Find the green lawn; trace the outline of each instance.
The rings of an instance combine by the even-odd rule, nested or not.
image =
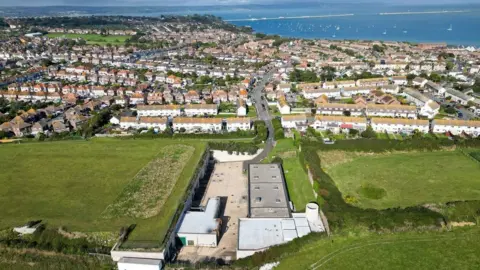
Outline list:
[[[311,242],[294,251],[283,258],[275,269],[304,269],[308,270],[327,269],[400,269],[477,269],[480,262],[480,231],[478,227],[457,229],[449,232],[428,232],[418,233],[414,232],[393,234],[369,234],[361,236],[335,236]]]
[[[88,45],[89,44],[98,44],[103,45],[107,43],[109,43],[113,45],[121,45],[125,43],[126,39],[130,38],[132,36],[124,35],[110,35],[104,36],[97,34],[83,34],[63,33],[50,33],[46,36],[52,38],[61,37],[73,39],[76,38],[84,38]]]
[[[249,106],[248,109],[247,117],[256,118],[257,116],[257,112],[255,106]]]
[[[22,225],[28,221],[42,219],[51,227],[65,226],[68,230],[85,232],[102,231],[118,231],[120,227],[135,223],[137,225],[130,238],[139,239],[158,240],[168,228],[168,224],[179,203],[205,147],[204,143],[191,140],[131,140],[95,139],[88,141],[72,141],[0,145],[0,206],[0,228]],[[176,178],[169,174],[172,170],[157,168],[154,175],[162,175],[160,181],[174,181],[167,199],[162,198],[162,206],[157,214],[146,218],[141,218],[128,214],[107,218],[104,214],[105,208],[118,200],[127,187],[131,187],[139,172],[155,159],[165,146],[178,144],[195,147],[190,157],[176,164],[181,173],[175,174]],[[159,181],[157,177],[154,181]]]
[[[405,207],[418,205],[426,203],[442,203],[460,200],[480,200],[480,165],[465,154],[459,151],[414,152],[406,153],[380,154],[357,154],[337,151],[337,152],[320,153],[322,160],[322,165],[335,182],[344,196],[352,196],[359,207],[382,209],[394,207]]]
[[[302,168],[302,166],[298,158],[297,150],[293,144],[293,139],[284,139],[278,141],[273,151],[271,152],[267,161],[271,161],[276,156],[282,157],[283,163],[283,168],[289,195],[291,200],[292,200],[297,212],[303,212],[307,203],[315,200],[312,187],[308,179],[308,176]]]

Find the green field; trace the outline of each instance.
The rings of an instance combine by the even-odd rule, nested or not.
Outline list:
[[[104,36],[97,34],[83,34],[63,33],[50,33],[46,36],[52,38],[60,37],[72,39],[77,38],[83,38],[87,43],[88,44],[95,44],[104,45],[107,43],[109,43],[113,45],[121,45],[125,43],[126,39],[130,38],[132,36],[124,35],[110,35]]]
[[[419,205],[427,203],[442,203],[462,200],[480,200],[480,164],[467,155],[459,151],[414,152],[381,154],[359,153],[336,151],[330,151],[319,154],[322,161],[322,166],[335,182],[344,197],[349,197],[349,202],[364,208],[384,209],[394,207],[405,207]]]
[[[269,156],[268,161],[270,161],[276,156],[282,158],[283,162],[283,168],[289,195],[294,205],[297,212],[304,211],[307,203],[315,200],[312,186],[309,181],[308,176],[302,168],[297,155],[298,155],[292,139],[285,139],[277,141],[276,146]]]
[[[329,238],[318,240],[301,246],[299,250],[289,254],[283,258],[275,269],[306,269],[310,270],[325,269],[426,269],[477,269],[480,262],[480,231],[478,227],[459,228],[449,232],[428,232],[418,233],[414,232],[393,234],[370,234],[359,236],[333,236]]]
[[[71,141],[22,144],[0,145],[0,206],[0,228],[22,225],[28,221],[42,219],[48,226],[55,227],[64,226],[70,231],[93,232],[104,231],[117,232],[122,225],[138,224],[129,239],[136,240],[158,240],[168,228],[169,222],[179,204],[199,160],[205,149],[205,143],[188,140],[131,140],[95,139],[88,141]]]

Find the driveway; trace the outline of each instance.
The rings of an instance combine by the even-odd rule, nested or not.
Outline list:
[[[247,170],[250,163],[251,164],[258,163],[265,158],[266,158],[273,148],[274,146],[274,131],[270,116],[268,110],[268,104],[265,98],[262,101],[263,92],[262,92],[266,83],[269,82],[273,75],[276,69],[274,68],[264,75],[261,80],[257,81],[256,87],[251,91],[251,96],[252,100],[255,104],[256,109],[257,113],[257,117],[261,120],[265,121],[268,132],[268,137],[263,150],[260,154],[253,159],[244,162],[243,167],[244,170]],[[263,103],[266,109],[263,109],[262,105]]]

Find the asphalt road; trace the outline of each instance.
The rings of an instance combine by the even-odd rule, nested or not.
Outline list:
[[[274,130],[271,119],[268,109],[268,104],[265,98],[263,99],[260,97],[264,96],[263,90],[266,84],[273,76],[275,69],[273,69],[267,73],[263,76],[261,80],[257,81],[256,86],[251,92],[251,98],[254,103],[257,113],[258,119],[265,121],[268,132],[268,136],[264,149],[258,156],[251,160],[244,161],[243,167],[244,171],[248,169],[248,165],[261,162],[265,158],[266,158],[273,148],[274,146]],[[265,110],[262,106],[263,103],[265,107]]]

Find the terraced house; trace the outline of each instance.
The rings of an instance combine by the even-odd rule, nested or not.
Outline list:
[[[480,136],[480,121],[455,120],[444,120],[438,119],[433,121],[433,133],[445,133],[450,132],[454,135],[460,135],[464,133],[471,136],[476,137]]]
[[[172,117],[181,115],[181,107],[178,105],[138,105],[137,108],[137,115],[140,116],[172,116]]]
[[[366,110],[366,115],[369,117],[394,117],[394,118],[398,117],[416,119],[417,117],[417,110],[415,106],[393,105],[368,104],[367,103]]]
[[[217,115],[218,113],[218,108],[216,104],[187,104],[184,109],[185,113],[187,116],[206,115]]]
[[[316,113],[322,115],[339,115],[358,116],[362,116],[365,109],[365,106],[364,106],[360,104],[353,104],[333,103],[321,103],[317,104],[317,109]]]
[[[229,132],[234,132],[238,130],[250,130],[251,126],[251,118],[227,118],[226,121],[226,127]]]
[[[371,125],[372,129],[376,132],[397,133],[412,134],[416,130],[423,133],[429,133],[429,120],[410,119],[388,118],[373,118],[369,121],[371,121]]]
[[[326,131],[328,130],[334,133],[338,133],[341,131],[347,131],[351,129],[355,129],[360,131],[364,131],[367,127],[367,121],[365,118],[359,117],[332,116],[323,116],[317,115],[314,122],[311,125],[315,130]]]
[[[182,117],[178,117],[173,119],[173,123],[172,128],[176,131],[181,131],[182,127],[187,132],[194,132],[198,131],[199,132],[220,132],[222,128],[222,119],[218,118],[204,118]]]

